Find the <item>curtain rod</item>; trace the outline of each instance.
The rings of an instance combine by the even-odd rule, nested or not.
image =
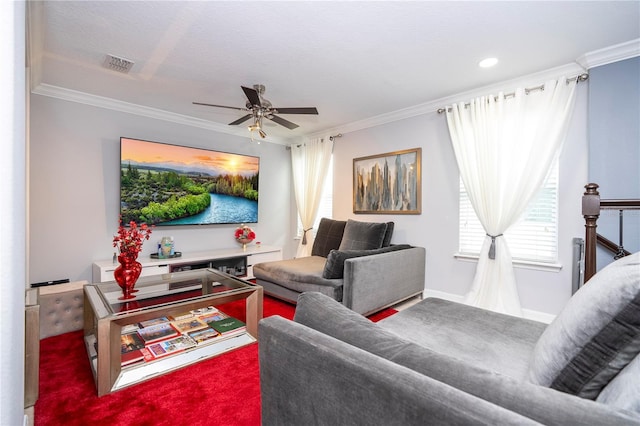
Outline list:
[[[338,134],[330,136],[329,135],[329,140],[333,142],[335,139],[344,136],[340,133],[338,133]],[[285,147],[286,150],[290,150],[292,146],[299,148],[303,146],[305,146],[304,142],[303,144],[299,144],[288,146]],[[324,139],[321,139],[321,143],[324,142]]]
[[[588,73],[585,73],[572,77],[566,79],[566,85],[573,81],[580,82],[586,81],[589,77]],[[540,90],[544,90],[544,84],[529,88],[524,88],[526,96],[531,92]],[[449,107],[445,107],[443,108],[439,108],[436,110],[439,115],[445,112],[451,108]],[[515,96],[515,92],[511,92],[504,95],[505,98]],[[470,106],[470,103],[465,103],[464,106],[466,107]],[[494,98],[497,100],[497,97]]]

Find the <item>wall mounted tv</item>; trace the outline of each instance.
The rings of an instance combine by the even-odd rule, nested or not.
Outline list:
[[[121,137],[120,142],[120,211],[123,224],[127,224],[131,221],[159,226],[172,225],[195,225],[249,223],[258,223],[258,205],[259,157],[236,154]]]

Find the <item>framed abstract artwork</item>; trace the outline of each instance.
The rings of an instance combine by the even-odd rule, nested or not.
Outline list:
[[[353,159],[353,212],[364,214],[421,214],[421,147],[407,150],[399,151]]]

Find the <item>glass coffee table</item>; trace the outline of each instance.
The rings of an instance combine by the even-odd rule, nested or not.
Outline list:
[[[84,286],[84,331],[86,348],[92,366],[98,397],[183,367],[221,354],[257,341],[258,321],[262,318],[263,306],[263,288],[259,286],[213,269],[202,269],[140,278],[136,284],[135,298],[124,301],[118,299],[123,293],[115,281]],[[223,338],[217,338],[168,356],[127,366],[121,366],[121,336],[123,328],[127,329],[144,321],[154,320],[161,317],[176,317],[192,311],[199,312],[210,306],[216,306],[239,300],[245,300],[246,312],[246,330]]]

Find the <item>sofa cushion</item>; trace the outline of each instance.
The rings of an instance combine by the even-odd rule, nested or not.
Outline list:
[[[407,309],[381,321],[377,324],[383,328],[429,349],[458,359],[469,364],[478,365],[488,370],[520,380],[526,380],[534,347],[547,326],[543,323],[522,318],[518,318],[484,309],[432,297],[428,297]]]
[[[601,391],[596,400],[598,402],[606,404],[615,407],[637,412],[640,413],[640,355],[638,355]]]
[[[313,256],[319,256],[326,257],[332,249],[336,249],[340,246],[347,221],[340,221],[327,218],[321,218],[321,220],[317,230],[311,254]]]
[[[573,295],[562,311],[544,332],[536,345],[530,366],[529,377],[532,382],[586,398],[595,399],[606,384],[636,356],[640,350],[640,252],[611,263],[596,274]]]
[[[388,223],[362,222],[356,221],[349,219],[346,224],[341,242],[339,246],[339,250],[367,250],[381,248],[383,243]]]
[[[323,277],[329,279],[343,278],[344,270],[344,263],[347,259],[401,250],[406,249],[412,246],[405,244],[403,245],[394,245],[371,250],[347,250],[343,251],[337,250],[330,250],[323,272]]]
[[[253,266],[253,273],[259,283],[263,281],[274,283],[289,290],[300,293],[306,291],[317,291],[341,301],[343,292],[342,289],[343,283],[343,279],[326,279],[322,276],[326,258],[319,256],[308,256],[299,258],[260,263]]]

